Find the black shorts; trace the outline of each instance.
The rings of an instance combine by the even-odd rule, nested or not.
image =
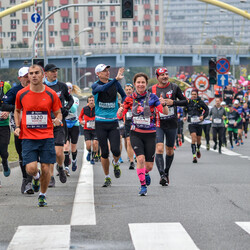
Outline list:
[[[97,140],[96,131],[94,130],[89,130],[85,129],[84,132],[85,141],[89,141],[90,139],[90,141],[95,140]]]
[[[66,141],[66,139],[65,134],[66,136],[65,127],[63,126],[55,126],[53,132],[54,132],[55,146],[64,146],[64,145]]]
[[[133,131],[130,131],[130,138],[131,144],[136,156],[143,155],[145,156],[145,161],[148,162],[154,162],[155,153],[156,143],[156,134],[155,132],[151,133],[141,133]]]
[[[6,144],[8,145],[10,141],[10,127],[8,126],[0,126],[0,140],[1,144]]]
[[[202,125],[196,124],[189,124],[188,127],[190,134],[192,133],[196,133],[197,136],[201,136],[202,134]]]
[[[236,128],[238,129],[242,129],[243,127],[243,121],[241,120],[238,124]]]
[[[162,128],[158,127],[156,129],[156,143],[164,143],[164,134],[166,139],[165,144],[168,147],[174,147],[175,142],[176,138],[177,128],[170,129],[166,128]]]
[[[73,126],[72,128],[68,128],[67,139],[67,141],[71,142],[73,144],[77,144],[79,136],[79,126]]]
[[[131,125],[132,122],[128,123],[125,123],[125,138],[130,137],[130,133]]]
[[[122,138],[125,138],[125,127],[124,127],[118,130],[120,131],[120,136],[122,136]]]

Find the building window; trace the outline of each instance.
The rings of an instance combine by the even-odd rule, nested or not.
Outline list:
[[[10,17],[16,17],[16,12],[12,13],[11,12]]]
[[[93,37],[93,33],[89,32],[88,34],[88,38],[92,39]]]
[[[16,0],[10,0],[10,4],[16,4]]]
[[[0,38],[4,38],[5,36],[5,32],[0,32]]]
[[[115,16],[115,11],[111,11],[110,14],[111,16]]]
[[[79,24],[79,19],[75,19],[74,22],[75,20],[75,24]]]
[[[108,12],[106,11],[100,11],[100,18],[101,20],[105,20],[106,16],[108,16]]]
[[[57,36],[58,32],[57,34],[57,31],[50,31],[50,36],[52,37]]]
[[[160,22],[159,21],[155,21],[155,25],[158,26],[160,25]]]
[[[88,12],[88,17],[93,17],[93,12],[91,11]]]
[[[159,10],[155,10],[155,15],[159,15]]]
[[[130,36],[130,32],[123,32],[123,39],[124,41],[128,41],[128,40]]]
[[[26,38],[31,37],[32,36],[32,32],[23,32],[23,37]]]
[[[55,46],[55,44],[54,43],[50,43],[49,46],[50,48],[54,48]]]
[[[140,0],[135,0],[135,4],[137,5],[140,4]]]
[[[118,27],[118,22],[111,22],[111,27]]]
[[[11,20],[10,26],[11,24],[11,29],[15,29],[18,27],[16,27],[18,23],[19,25],[19,20]]]
[[[133,37],[138,37],[138,32],[133,32]]]
[[[71,18],[63,18],[62,21],[64,23],[71,23]]]
[[[48,22],[49,25],[54,25],[54,19],[49,19]]]
[[[21,11],[24,13],[28,13],[32,10],[29,9],[31,8],[29,7],[25,8]]]
[[[89,22],[88,25],[90,27],[96,27],[96,23],[94,22]]]
[[[74,9],[75,12],[78,12],[79,11],[79,7],[77,6],[75,6]]]
[[[58,8],[55,6],[48,6],[48,11],[51,12],[55,10],[56,9]]]

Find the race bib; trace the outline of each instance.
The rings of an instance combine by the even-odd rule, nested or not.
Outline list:
[[[197,123],[201,122],[198,116],[193,116],[195,117],[191,117],[191,123]]]
[[[169,113],[168,111],[168,115],[162,114],[164,113],[159,112],[160,116],[160,118],[169,117],[174,115],[174,107],[168,107]]]
[[[230,125],[234,125],[235,121],[236,120],[230,119],[229,122]]]
[[[119,129],[123,129],[124,128],[124,124],[123,120],[118,120],[119,128]]]
[[[100,108],[111,109],[115,108],[115,103],[114,102],[110,103],[107,103],[99,102],[99,106]]]
[[[218,118],[214,118],[213,121],[215,124],[221,124],[222,120],[223,119]]]
[[[141,125],[145,125],[150,126],[150,118],[138,117],[133,117],[133,120],[134,124]]]
[[[132,113],[133,112],[129,111],[126,113],[126,120],[131,120],[132,118]]]
[[[91,129],[95,129],[95,121],[93,120],[89,121],[87,121],[87,126],[86,124],[87,128]]]
[[[48,116],[47,112],[45,111],[27,111],[26,114],[26,124],[27,128],[32,129],[43,128],[47,128]]]

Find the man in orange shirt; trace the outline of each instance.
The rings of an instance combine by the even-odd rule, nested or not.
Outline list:
[[[44,85],[43,82],[44,73],[42,68],[38,65],[32,65],[29,69],[28,76],[31,84],[24,88],[17,93],[15,107],[14,115],[16,127],[14,134],[22,140],[22,148],[23,164],[26,165],[26,170],[29,175],[33,176],[33,180],[32,182],[34,191],[38,192],[40,188],[40,181],[41,183],[41,188],[38,200],[38,206],[42,207],[47,206],[46,197],[46,193],[50,179],[50,164],[54,164],[56,161],[56,157],[54,140],[53,129],[54,126],[59,126],[62,124],[61,103],[55,91]],[[38,159],[41,164],[41,176],[37,165]],[[51,116],[52,111],[56,118],[52,120]]]

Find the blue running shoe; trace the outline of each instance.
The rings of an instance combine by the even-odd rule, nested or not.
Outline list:
[[[34,192],[38,192],[40,188],[40,183],[39,179],[35,180],[34,178],[32,181],[32,187],[34,191]]]
[[[141,189],[139,193],[139,196],[146,196],[147,194],[147,188],[144,184],[143,186],[142,184]]]
[[[39,195],[38,200],[38,205],[39,207],[43,207],[47,206],[46,197],[43,195]]]
[[[72,160],[72,170],[74,173],[77,169],[77,158],[76,160]]]
[[[8,169],[5,171],[4,169],[4,176],[7,177],[10,175],[11,171],[8,165]]]
[[[88,161],[90,161],[91,156],[91,152],[88,152],[86,159]]]
[[[122,158],[120,156],[119,161],[121,163],[123,163],[124,162]]]
[[[151,183],[151,178],[148,172],[147,174],[146,172],[145,176],[146,184],[148,187]]]
[[[95,164],[95,160],[93,159],[92,158],[90,162],[93,166]]]
[[[232,149],[235,147],[231,146],[231,150]]]

